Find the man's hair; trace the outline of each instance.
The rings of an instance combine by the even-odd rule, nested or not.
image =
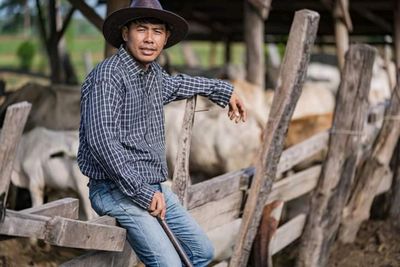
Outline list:
[[[165,25],[167,31],[171,31],[172,27],[167,23],[159,19],[150,17],[146,17],[144,18],[140,18],[131,20],[124,24],[123,26],[125,26],[129,28],[132,24],[145,23],[156,24],[160,24]]]

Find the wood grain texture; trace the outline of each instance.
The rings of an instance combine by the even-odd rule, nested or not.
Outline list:
[[[239,191],[232,194],[222,199],[214,201],[208,203],[190,210],[191,214],[204,230],[207,231],[211,230],[236,219],[239,217],[241,207],[243,199],[243,193]]]
[[[196,104],[196,97],[192,97],[186,101],[185,113],[184,115],[181,133],[179,140],[179,144],[173,177],[172,189],[177,196],[184,207],[188,206],[187,205],[187,194],[188,188],[190,184],[189,165],[189,159],[191,143]]]
[[[60,246],[86,249],[90,249],[110,251],[122,251],[123,249],[126,237],[126,230],[119,227],[88,223],[59,217],[60,216],[56,216],[47,221],[46,228],[46,232],[44,240],[50,244]]]
[[[256,167],[256,173],[251,186],[250,193],[245,208],[239,235],[230,264],[231,267],[242,266],[246,266],[252,244],[260,221],[262,210],[270,192],[277,172],[278,163],[282,153],[284,138],[292,115],[304,82],[310,55],[317,31],[319,19],[319,14],[315,12],[307,10],[302,10],[296,12],[291,29],[280,74],[281,85],[276,89],[267,124],[265,128],[269,131],[264,131],[262,149]]]
[[[62,198],[64,199],[57,200],[44,204],[40,206],[26,209],[19,211],[23,213],[34,214],[50,217],[54,216],[58,216],[71,219],[78,219],[79,215],[79,200],[74,198]]]
[[[400,115],[400,80],[398,76],[396,86],[392,94],[390,103],[385,112],[385,119],[378,135],[373,145],[372,150],[368,151],[367,159],[363,163],[358,175],[357,183],[349,201],[343,212],[342,225],[339,234],[339,240],[345,243],[349,243],[354,241],[362,222],[368,219],[373,200],[381,183],[388,172],[390,172],[389,168],[389,164],[400,135],[400,125],[399,121],[390,118],[398,118]]]
[[[31,104],[27,102],[22,102],[9,106],[7,109],[0,136],[0,223],[5,219],[6,203],[13,165],[16,154],[17,147],[21,138],[23,130],[31,108]]]
[[[365,123],[368,106],[368,96],[376,50],[368,45],[352,45],[347,54],[342,79],[337,96],[333,125],[329,142],[328,153],[323,165],[317,188],[312,197],[309,216],[302,237],[297,266],[302,267],[314,267],[326,265],[330,249],[336,235],[339,225],[343,208],[349,196],[361,147],[361,139]]]
[[[251,178],[255,172],[254,166],[237,171],[224,174],[194,185],[190,186],[188,192],[188,209],[192,209],[211,201],[215,201],[223,198],[230,194],[247,188]],[[291,169],[294,166],[318,154],[327,149],[328,140],[329,136],[327,132],[323,132],[287,149],[283,152],[279,162],[277,172],[281,173]]]

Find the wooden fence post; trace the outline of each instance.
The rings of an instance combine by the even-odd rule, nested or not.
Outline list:
[[[7,194],[10,182],[12,170],[17,148],[19,142],[27,119],[32,105],[27,102],[21,102],[8,107],[0,136],[0,223],[4,221],[6,208],[6,204]]]
[[[400,124],[398,120],[400,115],[400,100],[399,95],[400,91],[399,78],[398,72],[397,83],[392,95],[390,103],[386,110],[382,127],[367,158],[363,163],[363,165],[358,175],[357,183],[349,202],[343,212],[342,226],[339,233],[339,240],[345,243],[354,242],[361,223],[365,220],[369,218],[370,210],[374,198],[377,192],[378,187],[384,176],[384,174],[389,167],[390,160],[392,156],[400,135]]]
[[[348,0],[336,0],[334,5],[333,15],[335,22],[335,32],[336,44],[338,63],[339,70],[343,70],[345,58],[345,54],[348,49],[349,45],[349,31],[352,31],[352,23],[350,18],[349,9],[349,5]]]
[[[389,217],[396,226],[400,226],[400,204],[399,206],[400,200],[400,142],[398,141],[394,154],[394,168],[392,184],[391,190],[390,201]]]
[[[326,266],[330,249],[339,225],[343,208],[349,195],[358,159],[360,142],[368,107],[368,96],[374,60],[376,52],[373,48],[366,45],[352,45],[347,53],[342,78],[337,97],[334,119],[329,142],[328,153],[323,166],[317,187],[312,197],[309,216],[302,236],[297,266],[302,267],[313,267]]]
[[[292,25],[280,74],[281,85],[276,90],[269,117],[263,136],[263,142],[256,167],[256,171],[245,208],[238,239],[230,263],[230,267],[242,266],[246,266],[252,244],[257,231],[263,209],[271,189],[277,170],[278,163],[282,152],[284,138],[291,117],[300,94],[306,73],[306,68],[309,61],[312,46],[315,39],[319,20],[319,14],[309,10],[301,10],[296,13]]]
[[[172,189],[177,195],[182,205],[185,207],[187,206],[187,194],[188,188],[190,184],[189,163],[189,158],[191,143],[192,135],[192,131],[194,120],[196,104],[196,97],[193,97],[187,100],[186,105],[183,121],[177,156],[173,177]]]
[[[265,85],[265,71],[264,26],[264,21],[268,18],[270,6],[272,0],[263,0],[259,1],[249,0],[244,0],[244,22],[245,26],[244,35],[246,46],[246,80],[263,88]]]

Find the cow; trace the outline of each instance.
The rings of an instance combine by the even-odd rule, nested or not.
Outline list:
[[[197,111],[209,110],[204,112],[196,112],[192,136],[191,151],[189,161],[190,170],[193,175],[193,182],[198,182],[210,177],[237,170],[254,164],[261,144],[262,133],[265,128],[272,102],[273,94],[270,90],[265,91],[259,87],[242,80],[233,80],[232,83],[248,109],[248,121],[243,124],[235,124],[227,118],[226,110],[211,108],[207,100],[199,97]],[[295,128],[290,133],[291,142],[295,141],[304,140],[304,138],[330,127],[331,117],[334,107],[334,97],[330,90],[320,85],[315,85],[306,82],[292,118],[298,119],[306,117],[315,122],[307,122],[307,134],[302,134],[302,138],[295,136],[301,126],[297,122]],[[167,152],[167,160],[170,171],[174,169],[174,164],[178,147],[178,142],[184,110],[184,103],[174,103],[165,107]]]
[[[12,104],[24,101],[29,101],[32,105],[31,110],[24,129],[24,133],[36,127],[43,127],[54,130],[78,130],[79,126],[80,106],[80,90],[79,86],[56,85],[46,86],[32,83],[28,83],[14,92],[9,92],[2,97],[0,109],[0,126],[2,123],[8,106]]]
[[[76,159],[79,140],[77,131],[54,131],[46,129],[42,127],[37,127],[22,136],[17,152],[11,177],[11,181],[15,186],[28,189],[30,193],[33,207],[41,206],[44,201],[44,191],[45,187],[60,190],[72,189],[78,194],[82,204],[83,210],[88,220],[94,218],[95,214],[91,207],[88,195],[88,178],[80,172]]]

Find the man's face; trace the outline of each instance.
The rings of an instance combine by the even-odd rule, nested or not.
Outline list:
[[[123,27],[122,32],[122,36],[126,44],[126,48],[135,59],[146,68],[152,62],[158,57],[167,41],[169,34],[164,24],[154,24],[150,23],[132,22],[129,27]]]

